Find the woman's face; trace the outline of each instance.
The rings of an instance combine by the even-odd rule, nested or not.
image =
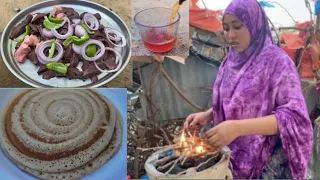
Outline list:
[[[236,17],[232,15],[228,14],[226,14],[223,19],[223,21],[224,35],[230,46],[230,47],[234,48],[237,52],[242,52],[246,50],[249,47],[250,43],[250,34],[246,26]]]

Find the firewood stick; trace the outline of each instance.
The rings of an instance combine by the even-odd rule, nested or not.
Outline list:
[[[196,168],[197,171],[202,165],[206,164],[211,160],[217,157],[217,156],[217,155],[210,158],[206,161],[199,164]]]
[[[169,139],[165,131],[160,127],[159,128],[160,130],[163,134],[166,141],[170,146],[172,143]]]
[[[156,161],[155,165],[156,167],[161,166],[163,166],[168,162],[172,160],[177,160],[175,159],[179,158],[179,156],[168,156],[166,157],[161,159],[157,161]]]
[[[139,150],[143,152],[145,151],[149,151],[162,149],[167,148],[177,149],[180,147],[176,144],[174,144],[172,145],[164,146],[160,147],[146,148],[137,147],[137,150]]]
[[[174,161],[172,161],[168,163],[163,166],[157,168],[157,170],[161,172],[167,169],[176,162]]]
[[[174,161],[174,163],[169,170],[165,172],[165,176],[166,175],[173,169],[176,164],[184,158],[184,156],[180,156],[179,158]]]
[[[134,162],[134,178],[139,178],[139,151],[135,151]]]
[[[183,160],[181,164],[182,166],[188,158],[187,155]]]
[[[136,145],[137,144],[140,142],[136,139],[138,138],[133,134],[129,132],[128,133],[128,134],[131,138],[134,142],[135,140]]]
[[[154,136],[154,137],[159,139],[163,139],[164,138],[156,134],[152,136]]]
[[[195,168],[197,169],[202,165],[209,162],[210,160],[216,157],[217,156],[215,156],[210,158],[205,162],[201,163]],[[188,171],[186,170],[184,171],[182,171],[176,175],[171,178],[173,178],[177,176],[179,176],[184,174]]]

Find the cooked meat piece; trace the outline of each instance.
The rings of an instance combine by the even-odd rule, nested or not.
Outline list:
[[[29,53],[28,58],[29,59],[31,63],[36,64],[34,65],[38,64],[38,59],[36,54],[35,51],[31,51],[33,52]]]
[[[109,53],[111,54],[107,56],[103,59],[105,63],[109,70],[117,69],[116,68],[117,66],[116,61],[116,57],[114,53]]]
[[[48,71],[43,72],[42,76],[43,74],[42,78],[44,79],[47,79],[48,80],[57,76],[57,73],[51,70],[46,70]]]
[[[68,31],[68,29],[63,28],[59,28],[61,29],[58,29],[58,33],[62,35],[65,35]]]
[[[76,68],[70,68],[69,66],[67,73],[67,77],[70,79],[81,79],[83,74],[83,72]]]
[[[39,24],[41,20],[42,21],[43,21],[45,16],[49,15],[47,14],[49,13],[36,13],[38,14],[34,14],[32,20],[30,21],[34,24]]]
[[[90,66],[90,62],[85,60],[83,60],[82,68],[81,66],[82,71],[84,71]],[[79,57],[79,56],[78,55],[78,57]]]
[[[106,63],[102,60],[97,60],[96,62],[98,67],[103,70],[105,70],[107,68]]]
[[[84,71],[83,77],[85,78],[89,78],[95,75],[98,75],[100,72],[95,66],[93,63],[90,63],[86,69]]]
[[[61,19],[66,16],[64,13],[61,13],[57,14],[56,18]]]
[[[74,53],[71,46],[70,46],[64,51],[63,55],[62,62],[66,64],[66,63],[70,63],[70,61],[72,57],[72,56]]]
[[[106,39],[96,39],[100,41],[104,44],[105,47],[111,47],[112,46],[108,40]],[[106,53],[108,52],[107,50]]]
[[[55,12],[56,15],[60,13],[63,13],[67,15],[70,20],[77,18],[80,18],[79,14],[72,8],[68,8],[64,7],[62,9]]]
[[[79,62],[79,60],[76,54],[74,53],[73,53],[70,59],[70,63],[69,67],[74,68],[75,66],[76,68]]]
[[[23,43],[22,43],[20,47],[15,51],[14,56],[15,60],[21,63],[25,63],[23,62],[25,61],[28,54],[30,53],[31,49],[27,44]]]
[[[94,35],[89,35],[90,39],[106,39],[107,38],[104,33],[99,32],[101,31],[96,31]]]
[[[56,77],[66,77],[68,76],[57,72],[56,73]]]
[[[23,43],[28,45],[31,46],[37,46],[38,42],[39,44],[38,38],[34,35],[30,35],[32,36],[27,35],[24,40]]]
[[[28,14],[26,18],[20,23],[17,26],[13,27],[10,35],[9,38],[13,40],[14,39],[16,38],[25,32],[25,28],[31,21],[33,17],[32,15]]]
[[[93,15],[99,20],[101,20],[101,15],[98,13],[94,14]],[[84,16],[84,15],[89,12],[85,12],[81,14],[80,17],[82,20]]]
[[[37,72],[38,74],[39,75],[43,73],[49,69],[46,69],[45,65],[44,65],[40,63],[38,64],[39,66],[39,68]]]
[[[21,42],[17,44],[15,48],[17,50],[22,44],[22,42]]]
[[[31,30],[31,34],[35,34],[39,32],[38,26],[34,24],[30,23],[29,25]]]
[[[80,16],[81,19],[83,19],[84,15],[89,12],[83,12]]]
[[[55,6],[52,11],[52,13],[51,13],[53,17],[56,17],[56,12],[63,9],[63,7],[61,6]]]
[[[94,83],[98,82],[98,78],[97,75],[93,75],[95,76],[90,77],[91,82]]]
[[[94,14],[94,16],[99,20],[101,20],[101,15],[98,13]]]

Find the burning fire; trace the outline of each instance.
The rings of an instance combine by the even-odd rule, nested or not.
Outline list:
[[[180,147],[184,148],[185,147],[189,146],[188,145],[186,141],[185,135],[185,131],[182,131],[182,134],[180,140]]]
[[[185,134],[185,130],[184,132],[183,130],[180,139],[180,148],[182,148],[182,152],[179,152],[186,155],[194,155],[201,154],[206,152],[206,150],[204,146],[204,144],[202,140],[197,140],[196,138],[196,134],[194,133],[193,135],[189,134],[192,137],[188,138],[192,140],[190,141],[188,141]]]
[[[195,148],[197,149],[195,149],[197,154],[200,154],[205,152],[203,145],[203,143],[202,141],[200,145]]]

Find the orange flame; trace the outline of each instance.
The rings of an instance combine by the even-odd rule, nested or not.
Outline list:
[[[203,148],[203,143],[201,140],[201,144],[195,148],[195,152],[198,154],[204,153],[205,151],[204,146]]]
[[[186,147],[187,145],[186,138],[185,137],[185,133],[186,132],[182,131],[182,134],[180,138],[180,147]]]

